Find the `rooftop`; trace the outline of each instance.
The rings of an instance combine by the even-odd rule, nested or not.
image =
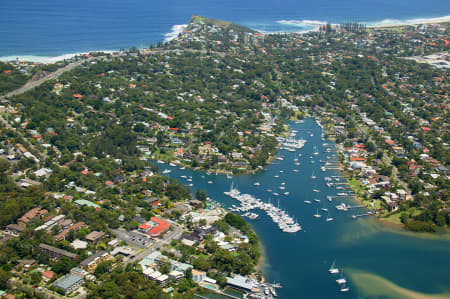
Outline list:
[[[53,287],[54,286],[63,290],[64,291],[66,291],[73,287],[75,285],[79,283],[83,280],[83,278],[77,275],[71,274],[67,274],[59,279],[53,283]]]

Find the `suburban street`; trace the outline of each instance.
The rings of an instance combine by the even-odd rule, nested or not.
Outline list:
[[[170,244],[171,240],[177,239],[181,236],[184,230],[185,229],[181,226],[176,226],[172,225],[173,230],[170,230],[164,234],[164,236],[160,239],[155,240],[146,250],[140,253],[133,258],[125,262],[127,263],[127,264],[140,261],[152,252],[156,250],[159,250],[162,245],[166,244]]]

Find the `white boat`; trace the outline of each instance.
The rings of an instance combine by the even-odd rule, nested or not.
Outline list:
[[[271,294],[275,297],[277,297],[277,294],[274,288],[273,287],[269,287]]]
[[[311,177],[311,179],[316,179],[317,178],[314,174],[314,172],[313,170]]]
[[[312,215],[316,218],[319,218],[323,215],[319,214],[318,209],[316,209],[316,214]]]
[[[166,170],[162,171],[163,174],[167,174],[171,172],[172,171],[168,169],[164,169]]]
[[[177,165],[171,162],[169,164],[170,166],[175,167]]]
[[[313,203],[312,202],[308,200],[305,200],[304,203],[309,204]]]
[[[274,178],[279,178],[279,176],[278,175],[274,175]]]
[[[328,212],[328,209],[326,208],[321,208],[322,211]]]
[[[282,193],[286,196],[287,196],[291,193],[287,192]]]
[[[345,283],[344,283],[341,288],[340,291],[343,292],[347,292],[351,289],[348,287],[347,287]]]
[[[321,191],[317,189],[313,189],[312,191],[314,192],[318,192],[317,193]]]
[[[209,184],[210,184],[214,183],[211,181],[206,182]]]
[[[258,182],[256,182],[252,185],[256,186],[260,186],[260,183]]]
[[[347,282],[345,278],[340,278],[336,280],[336,283],[339,284],[345,284]]]
[[[186,167],[184,166],[179,169],[181,170],[185,170]]]
[[[331,274],[335,274],[339,273],[339,269],[335,267],[335,261],[333,261],[333,263],[329,269],[328,272]]]

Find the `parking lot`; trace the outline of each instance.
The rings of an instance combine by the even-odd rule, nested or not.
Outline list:
[[[112,231],[117,238],[130,244],[140,248],[147,248],[152,244],[152,240],[151,237],[145,235],[137,232],[131,232],[123,230],[119,230],[115,229],[117,230],[112,230]]]

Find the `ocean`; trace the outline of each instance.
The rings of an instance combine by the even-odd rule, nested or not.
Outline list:
[[[269,282],[278,282],[284,287],[277,290],[280,299],[311,298],[317,299],[326,298],[413,298],[411,293],[406,297],[407,291],[419,292],[415,296],[422,294],[442,294],[440,298],[450,298],[450,240],[419,238],[415,235],[401,234],[386,228],[370,217],[362,217],[354,220],[351,215],[364,213],[364,209],[358,208],[347,211],[337,211],[335,206],[341,203],[349,205],[359,205],[355,200],[346,196],[333,197],[330,203],[326,197],[349,192],[344,184],[338,186],[344,189],[326,186],[325,177],[341,176],[337,169],[323,172],[321,168],[325,161],[333,161],[336,152],[324,152],[328,148],[322,144],[331,142],[321,140],[321,130],[311,117],[300,124],[288,122],[292,130],[298,131],[296,138],[308,140],[303,149],[292,152],[281,150],[276,154],[285,158],[281,161],[276,159],[268,166],[255,174],[236,176],[229,180],[225,175],[207,174],[186,169],[184,170],[164,164],[157,164],[162,169],[171,169],[170,176],[188,184],[181,176],[192,177],[192,191],[204,189],[212,199],[228,207],[239,202],[224,195],[223,191],[229,191],[231,183],[243,193],[251,194],[266,202],[270,202],[284,210],[302,225],[303,230],[294,234],[282,233],[266,214],[260,210],[253,211],[261,216],[258,220],[247,220],[255,230],[260,238],[264,248],[264,274]],[[349,293],[342,293],[336,281],[341,275],[331,275],[327,272],[334,260],[348,282]],[[324,219],[329,216],[335,219],[328,222]],[[317,213],[321,214],[320,219],[312,216]],[[427,295],[415,298],[432,298]],[[297,158],[300,166],[294,165]],[[255,186],[254,182],[259,182],[260,186]],[[325,213],[322,208],[329,209]],[[283,195],[288,190],[289,195]],[[281,191],[280,186],[286,187]]]
[[[288,0],[280,1],[258,0],[236,1],[201,0],[191,1],[174,0],[160,1],[131,0],[125,1],[112,0],[106,1],[94,0],[63,1],[59,0],[0,0],[0,59],[6,60],[18,57],[46,62],[53,61],[79,53],[97,50],[115,50],[133,47],[147,47],[152,44],[169,39],[177,34],[189,20],[192,15],[201,15],[213,18],[231,21],[242,24],[263,32],[303,32],[311,30],[324,23],[338,23],[346,21],[357,21],[373,25],[401,24],[446,19],[450,19],[450,1],[446,0],[358,0],[322,0],[308,1]]]

